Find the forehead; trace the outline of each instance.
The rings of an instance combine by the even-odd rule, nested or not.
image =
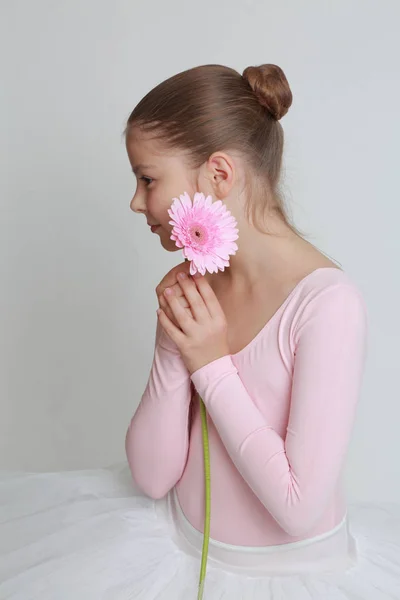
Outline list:
[[[169,148],[158,139],[145,132],[139,131],[135,129],[126,136],[126,148],[132,168],[135,172],[142,170],[146,168],[159,169],[166,166],[171,166],[171,163],[178,164],[180,161],[183,165],[184,153]]]

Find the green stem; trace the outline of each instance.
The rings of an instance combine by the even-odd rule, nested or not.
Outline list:
[[[200,406],[202,429],[204,464],[205,496],[205,505],[204,528],[203,543],[201,563],[199,584],[197,600],[202,600],[203,596],[206,573],[208,551],[210,532],[210,516],[211,500],[210,477],[210,466],[209,445],[206,408],[201,398],[200,399]]]

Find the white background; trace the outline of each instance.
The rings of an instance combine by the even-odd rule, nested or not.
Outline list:
[[[0,468],[44,471],[106,466],[124,459],[125,432],[146,383],[152,358],[157,303],[154,288],[166,271],[181,260],[181,253],[168,254],[129,205],[135,186],[121,136],[127,116],[143,95],[162,80],[184,69],[207,63],[225,64],[242,72],[245,66],[271,62],[283,67],[293,91],[293,106],[282,122],[286,135],[284,187],[298,225],[310,233],[310,240],[341,263],[361,289],[369,307],[370,333],[368,360],[347,472],[351,500],[400,500],[399,456],[400,276],[398,149],[400,140],[398,39],[399,3],[395,1],[308,0],[272,1],[173,1],[82,0],[1,1],[0,180]]]

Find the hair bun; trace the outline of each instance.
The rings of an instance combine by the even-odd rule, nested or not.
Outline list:
[[[292,94],[288,82],[284,73],[279,66],[271,64],[263,64],[265,65],[247,67],[244,71],[242,76],[249,84],[261,105],[267,108],[271,115],[277,120],[281,119],[287,112],[292,103]]]

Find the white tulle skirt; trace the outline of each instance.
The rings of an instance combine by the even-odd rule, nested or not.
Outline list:
[[[174,538],[171,522],[163,511],[158,510],[158,503],[135,491],[127,464],[123,463],[109,468],[51,473],[0,473],[0,600],[196,600],[200,558],[196,553],[187,552]],[[353,565],[341,571],[310,574],[264,576],[232,571],[212,562],[208,565],[204,599],[210,600],[400,600],[400,507],[395,505],[356,505],[349,507],[349,520],[352,536],[356,542],[356,559]]]

